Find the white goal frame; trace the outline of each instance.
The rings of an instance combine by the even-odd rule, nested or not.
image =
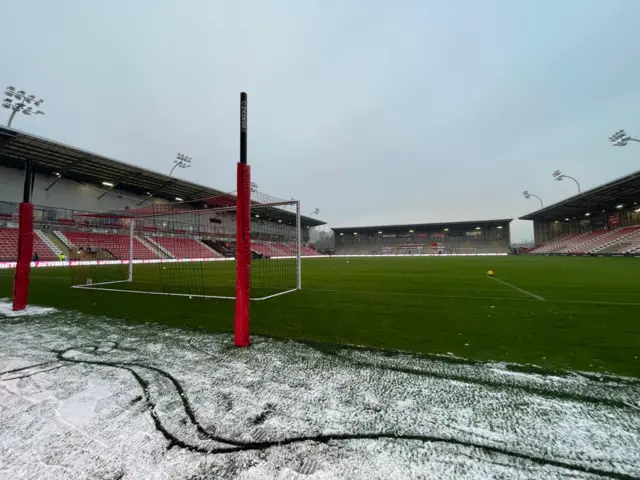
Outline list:
[[[159,213],[143,215],[129,216],[123,215],[117,218],[129,219],[128,238],[128,258],[124,260],[80,261],[72,261],[73,266],[80,265],[93,266],[127,264],[127,275],[125,279],[75,285],[70,288],[101,291],[134,293],[154,295],[179,296],[192,298],[206,298],[236,300],[236,295],[211,295],[135,290],[120,288],[104,288],[104,286],[134,282],[134,264],[175,263],[222,261],[235,261],[235,257],[215,258],[193,258],[142,260],[134,258],[134,239],[136,235],[136,220],[143,220],[147,221],[156,217],[165,217],[183,214],[187,215],[202,212],[210,213],[236,211],[236,207],[222,207],[203,210],[185,210],[181,212],[167,213]],[[271,257],[270,260],[277,261],[295,258],[296,262],[295,272],[296,276],[295,287],[281,292],[263,296],[257,296],[251,295],[250,300],[255,301],[261,301],[302,290],[302,268],[301,264],[302,250],[301,210],[299,200],[262,203],[251,205],[257,209],[273,208],[289,206],[295,208],[295,256],[281,256]],[[234,237],[236,232],[232,232]]]

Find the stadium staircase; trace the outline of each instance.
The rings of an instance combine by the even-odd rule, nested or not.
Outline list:
[[[282,243],[271,243],[267,242],[268,246],[277,251],[280,252],[280,256],[297,256],[297,252],[296,248],[286,244]]]
[[[67,247],[70,251],[73,247],[73,246],[69,239],[61,232],[57,230],[53,232],[54,236]]]
[[[180,259],[187,258],[218,258],[222,256],[219,253],[207,245],[193,238],[177,237],[166,237],[157,236],[153,237],[146,237],[147,240],[154,245],[157,245],[162,251],[166,253],[172,258],[176,258]]]
[[[154,242],[149,241],[149,237],[137,235],[134,235],[135,240],[136,239],[147,248],[156,254],[158,258],[172,258],[170,254],[157,246]]]
[[[251,244],[251,249],[253,252],[266,257],[279,257],[284,256],[284,254],[273,248],[266,242],[252,241]]]
[[[201,240],[196,240],[201,246],[207,249],[211,252],[212,252],[213,256],[217,258],[222,257],[224,256],[221,254],[215,249],[211,247]]]
[[[53,233],[56,233],[52,231],[48,231],[44,233],[64,254],[68,255],[69,253],[68,247]]]
[[[53,239],[48,236],[44,231],[40,230],[34,230],[34,232],[55,254],[57,258],[59,255],[64,254],[66,257],[68,252],[64,252]]]
[[[229,244],[228,248],[226,243],[223,241],[215,241],[208,239],[201,239],[202,243],[203,243],[214,250],[223,257],[227,258],[231,258],[235,256],[235,245]]]
[[[161,251],[166,257],[171,258],[175,258],[170,252],[161,245],[159,243],[155,242],[151,236],[145,236],[145,239],[152,245],[157,249]]]

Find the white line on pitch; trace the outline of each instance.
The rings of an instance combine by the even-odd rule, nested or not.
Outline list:
[[[487,277],[502,284],[520,292],[527,295],[532,297],[540,301],[545,301],[545,298],[544,298],[529,291],[520,288],[512,284],[494,277]]]
[[[458,299],[462,298],[467,299],[507,300],[521,301],[525,299],[521,296],[503,297],[489,296],[467,295],[444,294],[430,293],[401,292],[365,291],[345,289],[326,289],[304,288],[300,291],[307,292],[323,292],[328,293],[357,294],[374,296],[396,296],[419,297],[430,297],[443,298]]]

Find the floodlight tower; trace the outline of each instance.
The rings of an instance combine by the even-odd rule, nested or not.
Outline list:
[[[565,178],[569,178],[575,182],[578,188],[578,192],[581,193],[581,187],[579,183],[575,178],[565,174],[562,174],[559,170],[555,170],[552,175],[557,181],[561,181]]]
[[[16,88],[12,86],[7,86],[4,92],[6,96],[2,102],[2,107],[3,107],[11,111],[7,125],[10,128],[15,115],[19,112],[25,115],[44,115],[43,111],[36,109],[42,104],[43,99],[36,100],[35,95],[27,95],[24,90],[16,90]]]
[[[626,146],[629,141],[640,142],[640,139],[633,138],[626,133],[624,129],[621,129],[608,138],[610,142],[611,142],[613,146],[620,147]]]
[[[536,198],[540,201],[541,207],[541,208],[545,208],[544,207],[543,203],[540,197],[527,191],[525,191],[524,190],[523,195],[526,199],[530,199],[532,197]]]
[[[175,165],[173,167],[170,172],[170,177],[175,169],[175,168],[179,167],[185,169],[183,168],[188,168],[191,166],[191,162],[192,158],[181,153],[178,153],[175,160],[174,161]]]

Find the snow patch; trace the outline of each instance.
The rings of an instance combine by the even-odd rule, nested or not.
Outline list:
[[[14,317],[33,316],[46,315],[55,312],[57,309],[49,307],[27,306],[26,310],[18,311],[13,311],[13,305],[9,298],[0,298],[0,317]]]
[[[255,337],[250,349],[232,349],[232,336],[183,331],[150,324],[131,328],[120,321],[55,310],[51,315],[0,323],[0,426],[0,454],[3,478],[225,478],[394,479],[417,478],[594,478],[599,476],[640,477],[640,417],[636,407],[640,392],[640,381],[607,375],[606,382],[580,375],[559,377],[508,370],[514,364],[466,362],[446,356],[429,358],[348,348],[331,348],[329,354],[317,345]]]

